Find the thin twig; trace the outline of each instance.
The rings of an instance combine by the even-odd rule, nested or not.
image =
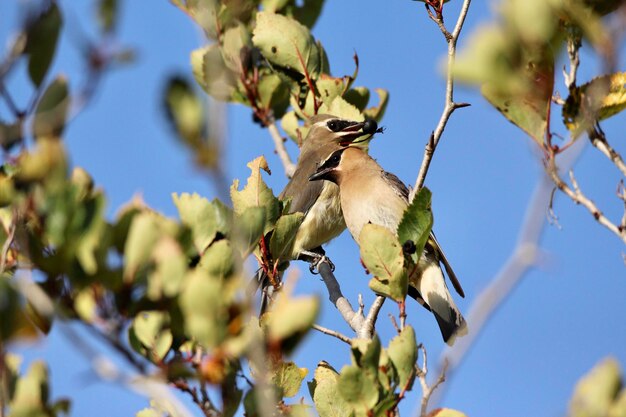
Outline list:
[[[439,12],[436,16],[431,15],[439,26],[448,44],[448,54],[446,76],[446,83],[445,104],[439,121],[435,130],[431,135],[425,148],[421,166],[410,197],[411,202],[423,184],[427,173],[434,153],[449,119],[453,112],[458,108],[465,107],[470,104],[464,103],[454,103],[454,87],[453,70],[456,54],[456,48],[457,42],[470,6],[471,0],[464,0],[455,28],[451,34],[447,30],[443,24],[443,18]]]
[[[421,368],[416,365],[416,373],[422,389],[422,397],[420,403],[420,417],[425,417],[427,414],[429,401],[435,390],[446,380],[447,362],[444,365],[439,374],[437,379],[433,385],[428,385],[427,379],[428,369],[428,359],[427,352],[424,346],[421,344],[417,347],[422,353],[423,360]]]
[[[592,200],[591,200],[582,192],[575,179],[572,171],[570,169],[570,177],[572,184],[572,188],[559,176],[557,167],[553,156],[547,163],[546,169],[550,177],[559,190],[560,190],[577,204],[584,206],[592,215],[596,221],[605,227],[620,238],[626,244],[626,229],[624,229],[611,222],[596,205]]]
[[[589,138],[593,146],[599,150],[602,153],[619,169],[622,174],[626,177],[626,165],[622,157],[615,149],[611,147],[601,129],[599,129],[599,126],[597,126],[589,132]]]
[[[348,344],[350,346],[352,342],[350,338],[337,331],[315,324],[313,324],[313,328],[318,331],[324,334],[332,336]]]
[[[286,149],[285,145],[285,141],[283,137],[278,130],[275,121],[267,125],[267,127],[274,142],[275,148],[278,155],[284,168],[286,176],[290,179],[292,177],[294,172],[295,172],[296,166],[292,161]]]

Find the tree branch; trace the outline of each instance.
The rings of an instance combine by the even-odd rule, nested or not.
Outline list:
[[[597,126],[589,132],[589,138],[593,146],[599,150],[602,153],[619,169],[622,174],[626,177],[626,165],[621,155],[613,148],[609,144],[603,131]]]
[[[454,102],[454,88],[453,69],[456,53],[456,45],[468,12],[471,0],[464,0],[463,4],[454,29],[451,35],[444,26],[441,12],[434,15],[429,12],[430,16],[439,27],[447,42],[448,46],[448,54],[446,76],[446,83],[445,104],[439,121],[435,130],[431,135],[425,147],[424,154],[418,175],[409,200],[412,201],[416,194],[423,185],[428,170],[434,153],[449,119],[453,112],[458,108],[469,106],[467,103],[458,103]]]
[[[268,124],[267,127],[274,142],[276,152],[280,159],[282,163],[287,177],[291,178],[296,169],[296,165],[292,161],[286,149],[285,145],[285,141],[283,137],[278,130],[275,120],[271,122],[273,123]]]
[[[555,162],[555,158],[553,156],[548,160],[546,169],[549,176],[557,187],[561,191],[577,204],[584,206],[592,215],[596,220],[599,223],[615,234],[626,244],[626,229],[616,225],[609,220],[596,205],[593,201],[588,198],[581,190],[574,176],[573,171],[569,171],[570,175],[571,187],[558,175],[558,168]]]
[[[447,363],[445,363],[439,374],[437,379],[434,384],[429,386],[426,378],[428,373],[427,352],[424,346],[420,344],[417,348],[422,351],[423,363],[421,368],[416,364],[417,376],[422,389],[422,397],[420,401],[420,410],[419,417],[427,417],[428,405],[432,396],[435,391],[446,379]]]
[[[339,332],[327,328],[316,324],[313,324],[312,328],[324,334],[326,334],[334,337],[350,345],[353,341],[348,337]]]
[[[345,321],[355,332],[358,338],[371,339],[375,332],[375,323],[380,310],[386,297],[381,296],[377,296],[368,313],[367,318],[363,314],[363,307],[361,303],[359,308],[356,312],[347,298],[342,293],[339,284],[332,271],[328,261],[322,261],[318,266],[318,270],[323,281],[327,288],[330,300],[335,306]]]

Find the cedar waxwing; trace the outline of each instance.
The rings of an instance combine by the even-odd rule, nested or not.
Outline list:
[[[343,120],[331,115],[324,114],[315,116],[310,119],[310,129],[302,145],[295,172],[286,186],[279,196],[281,200],[291,199],[289,213],[301,212],[306,215],[296,235],[293,247],[291,259],[295,259],[302,254],[311,256],[310,252],[338,236],[346,227],[341,210],[339,198],[339,189],[335,184],[327,182],[309,182],[309,177],[314,174],[317,168],[330,153],[352,144],[357,138],[364,137],[363,142],[373,135],[378,129],[376,123],[372,120],[361,122]]]
[[[327,180],[336,183],[340,190],[340,199],[345,222],[355,241],[359,244],[359,236],[364,225],[370,223],[381,225],[396,233],[399,224],[408,205],[409,190],[396,176],[386,171],[373,159],[368,154],[357,148],[351,147],[334,151],[310,177],[310,181]],[[417,300],[434,314],[445,342],[452,345],[455,336],[466,334],[466,323],[454,302],[446,284],[440,262],[444,265],[448,276],[457,292],[464,298],[464,293],[456,276],[432,232],[419,260],[417,270],[409,279],[409,295]]]
[[[321,114],[312,117],[309,121],[310,129],[302,144],[296,168],[292,177],[279,196],[280,200],[291,200],[288,213],[302,212],[305,216],[296,234],[291,254],[283,262],[302,257],[312,262],[311,271],[315,263],[320,260],[324,253],[321,246],[339,235],[346,228],[339,199],[339,189],[335,184],[328,182],[310,182],[309,177],[314,173],[325,157],[334,151],[350,145],[357,146],[369,140],[373,134],[382,131],[372,119],[361,122],[345,120],[328,114]],[[267,277],[259,271],[257,278],[263,289],[262,312],[266,309],[268,300],[265,293],[268,286]]]

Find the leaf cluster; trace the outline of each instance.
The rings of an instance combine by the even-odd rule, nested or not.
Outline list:
[[[566,79],[567,97],[561,110],[563,122],[573,141],[599,121],[615,115],[626,107],[624,73],[608,74],[594,79],[580,86],[575,84],[575,76],[578,63],[578,51],[584,41],[589,43],[601,58],[609,61],[614,47],[612,39],[601,19],[601,15],[614,11],[621,2],[606,0],[530,1],[506,0],[499,9],[497,21],[479,29],[469,41],[467,48],[459,54],[454,70],[459,79],[467,83],[479,85],[484,96],[501,114],[531,137],[548,154],[560,151],[551,141],[553,132],[550,123],[555,91],[555,65],[566,45],[573,67]]]

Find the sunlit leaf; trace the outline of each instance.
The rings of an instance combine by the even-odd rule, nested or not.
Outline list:
[[[173,339],[172,334],[168,329],[169,323],[169,319],[165,313],[157,311],[144,311],[135,317],[129,329],[129,339],[131,344],[136,351],[148,358],[155,363],[159,363],[165,356],[171,347]]]
[[[379,399],[379,392],[375,377],[356,366],[352,365],[342,367],[338,381],[338,392],[342,399],[358,412],[366,412],[374,407],[377,403]]]
[[[572,137],[576,138],[592,126],[596,121],[600,121],[611,117],[620,112],[626,108],[626,72],[620,72],[614,74],[598,77],[580,86],[575,90],[568,97],[562,110],[564,123],[571,132]]]
[[[280,205],[279,201],[274,195],[272,191],[263,180],[261,176],[261,170],[270,172],[265,158],[261,156],[247,164],[252,172],[245,186],[242,190],[238,190],[239,186],[239,180],[235,180],[230,188],[230,192],[234,210],[236,215],[241,215],[248,207],[264,207],[266,211],[265,232],[269,231],[277,219],[280,213]]]
[[[277,367],[270,372],[271,380],[274,385],[279,388],[283,397],[293,397],[298,393],[301,383],[309,371],[305,368],[300,368],[293,362],[281,362]]]
[[[407,273],[404,267],[404,257],[402,247],[398,241],[397,237],[387,228],[379,225],[371,224],[366,224],[363,228],[359,237],[360,250],[361,258],[368,269],[374,276],[369,284],[370,288],[379,294],[387,296],[397,301],[403,301],[408,291],[408,282]]]
[[[309,390],[314,401],[316,410],[321,417],[342,417],[349,415],[351,408],[338,393],[339,374],[326,362],[322,361],[318,365],[315,372],[313,381],[309,383]]]
[[[607,415],[609,408],[616,397],[621,387],[621,370],[617,361],[613,358],[608,358],[604,359],[598,364],[588,373],[580,379],[575,388],[574,393],[570,401],[569,408],[571,417],[590,417],[603,416]]]
[[[295,20],[282,15],[262,11],[257,14],[257,20],[253,35],[253,42],[261,51],[264,57],[275,65],[304,74],[318,74],[321,68],[320,55],[317,45],[307,28]]]
[[[390,341],[387,352],[399,376],[399,386],[404,388],[411,389],[414,380],[416,375],[415,369],[418,353],[415,332],[411,326],[407,325],[401,332]]]

